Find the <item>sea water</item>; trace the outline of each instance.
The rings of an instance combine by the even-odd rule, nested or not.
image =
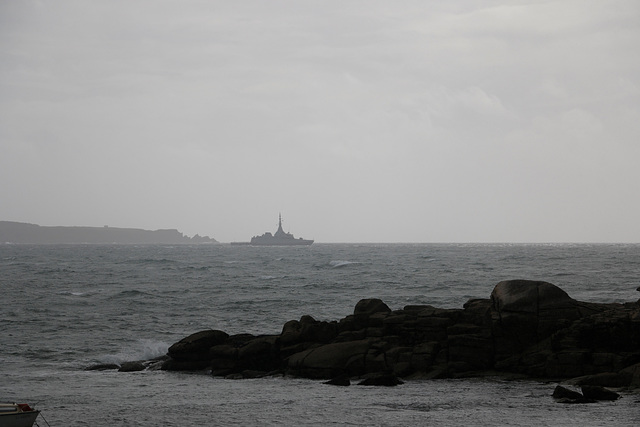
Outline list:
[[[608,425],[625,426],[640,425],[640,395],[626,392],[619,401],[580,405],[558,404],[550,397],[556,384],[533,381],[508,381],[498,378],[453,380],[409,381],[399,387],[327,386],[320,381],[280,377],[245,380],[216,379],[206,373],[86,371],[87,366],[154,358],[165,354],[169,346],[187,335],[205,329],[219,329],[229,333],[278,334],[285,322],[308,314],[318,320],[338,320],[353,312],[354,305],[362,298],[379,297],[395,310],[411,304],[428,304],[445,308],[460,308],[470,298],[487,298],[498,281],[518,278],[548,281],[558,285],[576,299],[596,302],[630,302],[640,298],[640,245],[388,244],[315,244],[309,247],[256,247],[219,244],[174,246],[76,245],[4,245],[0,245],[0,401],[26,402],[37,406],[51,426],[331,425]]]

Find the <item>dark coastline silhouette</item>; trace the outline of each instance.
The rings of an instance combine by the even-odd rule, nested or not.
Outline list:
[[[103,227],[43,226],[34,224],[9,221],[0,221],[0,243],[31,244],[81,244],[85,243],[94,244],[179,244],[202,243],[216,243],[215,239],[205,236],[196,235],[192,237],[187,236],[175,229],[149,230],[131,228]]]

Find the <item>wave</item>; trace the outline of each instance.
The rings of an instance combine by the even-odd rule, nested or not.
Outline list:
[[[332,268],[341,268],[345,267],[349,265],[359,264],[358,262],[354,262],[343,260],[333,260],[329,262],[329,266]]]
[[[76,271],[72,269],[64,267],[53,267],[51,268],[43,268],[45,269],[39,271],[35,271],[34,274],[39,275],[48,275],[62,273],[76,273]]]
[[[139,339],[130,346],[125,348],[114,354],[108,354],[98,357],[98,361],[101,363],[110,363],[121,364],[125,362],[149,360],[160,357],[166,354],[170,345],[161,341],[159,341],[148,339]]]
[[[180,270],[185,271],[206,271],[211,269],[211,267],[209,266],[184,266],[186,267],[181,267]]]
[[[68,296],[86,296],[90,294],[88,292],[70,291],[61,291],[56,293],[59,295]]]
[[[136,265],[170,265],[181,264],[181,262],[175,260],[164,258],[157,259],[155,258],[132,258],[119,262],[119,264]]]

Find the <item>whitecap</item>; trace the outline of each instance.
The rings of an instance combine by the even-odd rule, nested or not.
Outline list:
[[[77,296],[84,296],[88,294],[86,292],[74,291],[61,291],[57,293],[59,294],[58,295]]]
[[[338,268],[347,266],[348,265],[357,264],[359,263],[343,260],[334,260],[329,262],[329,266],[330,266],[333,268]]]
[[[149,360],[163,356],[168,352],[169,345],[165,342],[148,339],[139,339],[130,346],[121,350],[117,353],[104,355],[98,358],[101,363],[113,363],[120,364],[124,362]]]

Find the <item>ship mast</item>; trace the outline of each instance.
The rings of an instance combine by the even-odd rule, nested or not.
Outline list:
[[[275,236],[280,237],[280,236],[285,234],[285,233],[282,228],[282,224],[281,213],[279,213],[279,222],[278,229],[275,234]]]

